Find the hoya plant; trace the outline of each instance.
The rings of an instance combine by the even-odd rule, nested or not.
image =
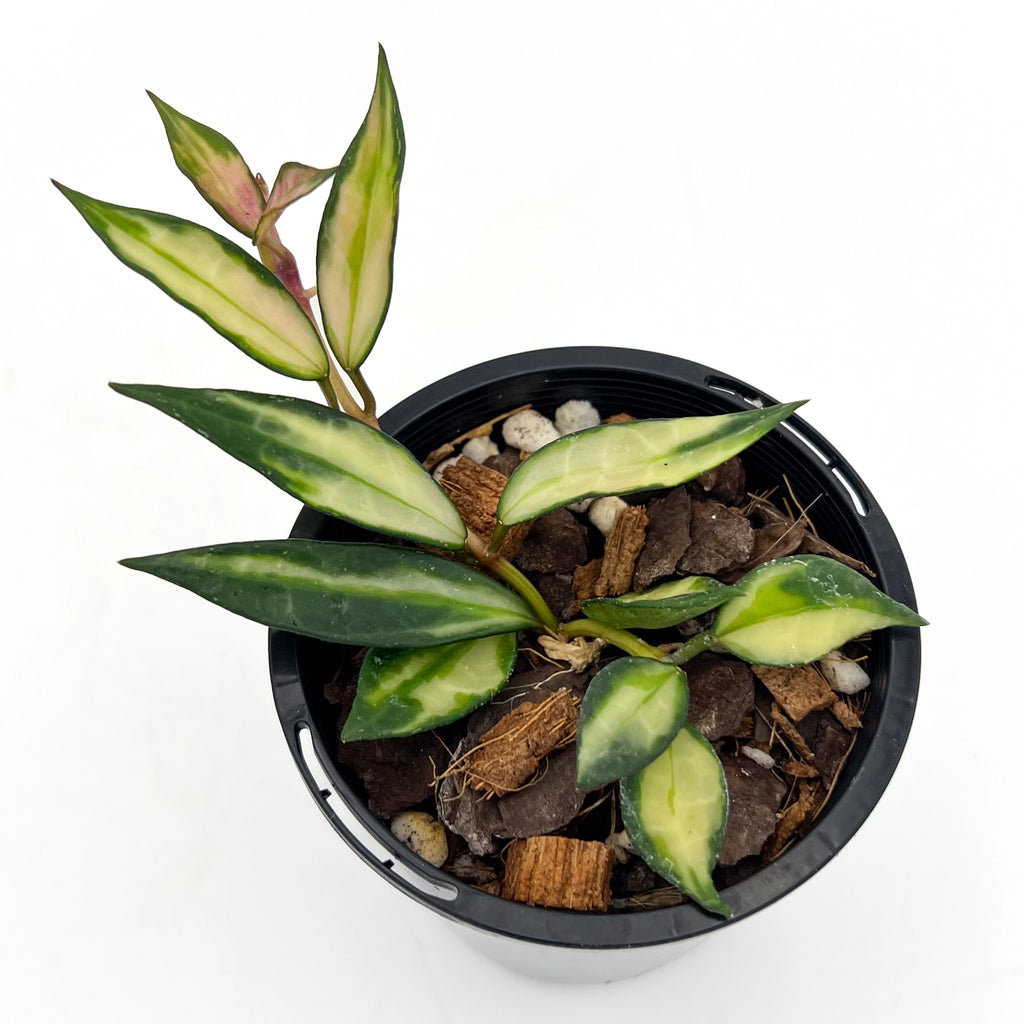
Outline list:
[[[823,556],[798,555],[763,564],[730,587],[704,576],[680,578],[642,592],[584,602],[581,617],[561,623],[529,580],[498,549],[508,529],[583,498],[674,487],[716,467],[776,428],[801,402],[726,414],[598,425],[560,438],[539,449],[513,471],[498,503],[494,536],[485,539],[468,529],[452,500],[412,454],[378,427],[373,393],[361,372],[388,313],[405,142],[401,114],[383,49],[369,110],[338,166],[324,170],[288,161],[269,187],[227,138],[152,96],[177,165],[222,219],[249,241],[248,250],[209,228],[166,214],[120,206],[56,185],[114,254],[271,371],[318,384],[325,402],[230,390],[111,384],[115,391],[167,413],[311,507],[385,536],[380,543],[327,542],[301,539],[229,543],[123,560],[126,566],[163,578],[258,623],[333,642],[367,648],[343,740],[408,736],[458,720],[499,692],[513,671],[522,630],[563,638],[599,638],[623,652],[593,676],[581,705],[577,745],[577,786],[583,790],[618,782],[622,817],[633,846],[652,868],[713,914],[730,914],[711,880],[725,826],[729,799],[722,767],[712,746],[687,721],[687,660],[710,649],[759,665],[795,665],[813,661],[853,638],[883,626],[924,624],[914,611],[890,599],[855,571]],[[281,242],[276,222],[286,207],[331,181],[317,240],[315,289],[304,288],[294,256]],[[712,627],[680,645],[654,646],[642,633],[686,622],[714,611]]]

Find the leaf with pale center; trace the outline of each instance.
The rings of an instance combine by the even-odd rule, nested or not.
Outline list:
[[[708,911],[727,917],[733,913],[715,890],[712,875],[724,836],[728,807],[728,793],[722,766],[712,747],[696,729],[688,725],[682,728],[663,753],[639,773],[620,780],[620,804],[623,822],[634,849],[652,869],[673,883]]]
[[[540,448],[514,470],[504,490],[496,513],[503,530],[560,506],[588,497],[671,487],[694,478],[746,449],[804,403],[797,402],[724,415],[647,420],[603,425],[567,435]]]
[[[317,293],[328,341],[343,368],[357,370],[370,352],[381,329],[391,298],[400,181],[404,164],[405,144],[402,120],[383,48],[379,52],[376,86],[366,117],[337,169],[320,227],[317,249]]]
[[[511,633],[424,649],[387,650],[372,648],[366,653],[360,670],[356,698],[341,735],[344,741],[375,739],[413,735],[458,720],[503,688],[515,664],[517,656],[517,634]]]
[[[267,234],[287,207],[313,191],[332,176],[338,168],[318,169],[296,162],[286,162],[280,169],[266,202],[266,206],[253,233],[253,239],[258,244],[265,242]]]
[[[162,120],[176,165],[224,220],[251,239],[264,209],[264,197],[250,169],[233,143],[217,131],[179,112],[152,93],[147,92]]]
[[[123,560],[122,564],[172,582],[228,610],[265,625],[337,643],[387,647],[432,647],[461,640],[506,633],[539,626],[534,614],[521,598],[482,574],[441,557],[417,550],[374,544],[356,544],[294,539],[279,541],[259,541],[211,546]]]
[[[676,666],[646,658],[624,657],[613,661],[598,672],[588,685],[581,708],[577,744],[577,789],[584,790],[636,773],[657,757],[668,745],[685,722],[689,698],[685,673]]]
[[[739,595],[743,592],[709,577],[691,576],[660,584],[642,592],[632,592],[616,597],[596,598],[583,601],[582,612],[590,618],[605,625],[626,629],[655,629],[671,627],[712,610],[731,598]]]
[[[54,182],[118,259],[157,285],[180,304],[196,313],[217,331],[257,361],[282,374],[305,380],[319,380],[328,374],[327,356],[314,326],[298,304],[273,274],[232,242],[202,226],[169,215],[113,205],[79,193]]]
[[[224,390],[112,384],[114,391],[146,403],[175,418],[308,505],[377,531],[448,549],[462,549],[466,540],[466,527],[450,498],[404,447],[384,433],[333,409],[297,398]]]
[[[744,593],[721,606],[712,630],[715,646],[751,663],[782,666],[800,665],[813,661],[861,634],[892,625],[923,626],[927,621],[908,607],[888,597],[856,571],[824,556],[798,555],[772,561],[753,570],[736,584]]]

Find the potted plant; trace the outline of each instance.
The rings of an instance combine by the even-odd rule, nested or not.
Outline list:
[[[374,93],[366,118],[337,168],[322,170],[288,162],[269,189],[226,138],[153,97],[179,167],[223,218],[256,245],[260,260],[207,228],[165,215],[116,206],[57,185],[112,251],[269,369],[319,384],[327,406],[282,396],[137,385],[111,386],[181,421],[307,504],[289,540],[231,543],[125,561],[271,627],[272,677],[281,720],[300,769],[334,827],[367,862],[418,900],[503,945],[502,957],[552,964],[552,947],[579,964],[594,957],[600,977],[634,973],[682,951],[682,942],[761,908],[816,871],[855,831],[887,784],[909,728],[918,675],[917,614],[899,547],[866,488],[826,441],[791,416],[800,403],[780,405],[748,386],[691,362],[617,349],[555,350],[483,364],[425,389],[378,421],[373,393],[361,371],[387,313],[405,142],[394,86],[381,50]],[[353,777],[334,762],[332,714],[322,695],[346,645],[358,649],[358,682],[340,739],[349,743],[389,740],[447,728],[502,694],[526,634],[537,657],[583,659],[581,696],[559,688],[565,731],[558,743],[573,748],[575,792],[615,794],[627,845],[688,900],[678,905],[619,914],[580,913],[603,902],[562,903],[529,887],[505,899],[441,871],[410,851],[368,808]],[[847,771],[811,832],[780,856],[720,894],[712,877],[726,829],[730,789],[719,753],[688,717],[687,665],[708,651],[766,669],[805,666],[871,630],[887,628],[870,646],[874,696],[859,726],[870,739],[848,752]],[[813,551],[752,559],[727,582],[693,570],[632,591],[621,586],[582,596],[567,616],[556,612],[507,547],[543,517],[592,497],[661,494],[727,464],[742,452],[751,478],[769,486],[787,480],[797,502],[818,501],[817,522],[852,564]],[[421,465],[434,449],[527,403],[544,410],[582,399],[627,417],[542,439],[506,474],[478,523]],[[318,239],[316,292],[323,329],[275,224],[285,207],[332,180]],[[573,837],[572,858],[592,856],[605,893],[611,868],[606,845]],[[504,716],[469,753],[476,754],[509,730]],[[306,732],[330,784],[322,785],[301,741]],[[457,750],[449,769],[479,782]],[[532,702],[514,732],[538,726]],[[502,797],[519,784],[512,782],[483,792]],[[704,628],[663,635],[699,620]]]

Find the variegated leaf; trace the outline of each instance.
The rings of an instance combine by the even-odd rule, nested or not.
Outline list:
[[[179,112],[152,93],[147,92],[162,120],[176,165],[224,220],[251,239],[264,209],[264,197],[250,169],[233,143],[217,131]]]
[[[531,519],[558,506],[596,495],[624,494],[647,489],[671,487],[700,475],[750,446],[804,403],[797,402],[766,408],[715,416],[657,419],[603,425],[570,434],[552,442],[531,455],[514,470],[502,494],[497,513],[502,529]]]
[[[712,610],[731,598],[740,595],[741,591],[709,577],[690,576],[660,584],[642,592],[632,592],[616,597],[596,598],[583,601],[582,612],[590,618],[605,625],[627,629],[655,629],[671,627]]]
[[[682,670],[673,665],[642,657],[624,657],[612,661],[598,672],[588,685],[581,708],[577,744],[577,789],[584,790],[639,772],[665,749],[685,722],[689,699],[686,677]]]
[[[192,549],[124,560],[121,564],[163,578],[235,613],[265,625],[337,643],[386,647],[427,647],[536,627],[538,621],[520,597],[478,572],[427,552],[384,545],[339,543],[307,540],[245,542]]]
[[[712,630],[715,646],[751,663],[782,666],[806,664],[823,656],[858,635],[891,625],[918,626],[928,624],[918,613],[883,594],[861,574],[827,557],[812,555],[798,555],[772,561],[753,570],[736,584],[744,593],[721,606]]]
[[[728,793],[722,766],[712,747],[693,726],[683,727],[663,753],[639,773],[620,781],[620,803],[623,822],[634,848],[652,869],[670,881],[710,912],[729,917],[732,911],[715,890],[711,874],[717,860],[725,830],[728,807]]]
[[[338,168],[319,169],[295,162],[286,162],[280,169],[266,202],[266,207],[261,216],[253,234],[254,241],[259,244],[266,240],[266,235],[286,208],[299,199],[307,195],[329,179]]]
[[[458,720],[499,691],[509,677],[517,658],[517,634],[510,633],[424,649],[388,650],[372,648],[366,653],[360,670],[356,698],[341,735],[344,741],[361,740],[413,735]]]
[[[397,226],[399,187],[404,163],[405,143],[400,112],[384,51],[380,49],[375,90],[365,119],[337,169],[320,227],[317,250],[317,294],[328,340],[341,365],[348,370],[357,370],[372,349],[382,326],[391,298],[394,247]]]
[[[222,335],[258,361],[284,375],[313,381],[328,374],[327,356],[312,322],[273,274],[235,244],[204,227],[169,215],[113,205],[87,196],[55,183],[118,259],[147,278],[182,305],[196,313]]]
[[[449,549],[463,548],[467,529],[452,501],[410,453],[391,437],[353,418],[321,405],[295,398],[236,391],[111,384],[115,391],[151,405],[185,424],[308,505],[380,532]]]

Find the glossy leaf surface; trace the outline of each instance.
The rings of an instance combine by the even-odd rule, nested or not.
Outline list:
[[[501,689],[510,675],[517,659],[517,634],[510,633],[424,649],[387,650],[372,648],[367,652],[360,671],[356,698],[342,733],[343,741],[414,735],[461,718]]]
[[[319,232],[317,250],[317,277],[318,297],[329,344],[344,369],[357,369],[370,353],[380,331],[391,299],[394,249],[397,226],[399,187],[404,163],[405,141],[400,113],[384,50],[380,49],[375,90],[364,121],[337,169]]]
[[[318,404],[294,398],[235,391],[113,384],[115,391],[151,405],[186,425],[308,505],[375,530],[449,549],[463,548],[467,531],[454,504],[414,457],[391,437],[342,413]]]
[[[758,567],[737,583],[744,594],[721,606],[712,630],[716,646],[751,663],[782,666],[803,664],[813,661],[863,633],[891,625],[920,626],[927,622],[911,609],[889,598],[859,573],[831,559],[811,554],[782,558]]]
[[[150,280],[179,303],[199,315],[218,332],[258,361],[287,376],[311,380],[323,378],[328,372],[327,356],[313,325],[300,306],[273,274],[239,247],[202,226],[167,215],[108,204],[57,185],[118,259]]]
[[[588,685],[581,708],[577,744],[577,788],[583,790],[638,772],[662,753],[685,722],[688,704],[688,690],[685,673],[676,666],[646,658],[624,657],[611,662],[599,671]]]
[[[590,599],[582,603],[583,614],[603,624],[624,629],[653,629],[670,627],[686,621],[713,609],[743,592],[734,587],[727,586],[709,577],[691,576],[661,584],[642,592],[634,592],[615,597]]]
[[[176,165],[224,220],[251,239],[264,209],[264,197],[250,169],[233,143],[217,131],[179,112],[149,91],[149,96],[161,117]]]
[[[724,835],[728,806],[728,793],[722,766],[712,747],[695,728],[688,725],[683,727],[663,753],[642,771],[620,781],[620,802],[623,821],[634,848],[651,868],[674,884],[707,910],[728,917],[732,912],[715,890],[711,877]]]
[[[546,445],[515,468],[502,494],[497,513],[503,527],[530,520],[551,509],[591,496],[629,493],[642,490],[671,487],[694,478],[748,447],[803,404],[799,402],[717,416],[658,419],[603,425],[570,434]]]
[[[528,606],[515,594],[479,573],[435,555],[416,550],[373,544],[352,544],[305,540],[247,542],[198,548],[124,560],[122,564],[168,580],[224,608],[266,625],[338,643],[387,647],[429,647],[472,638],[511,632],[538,625]]]

